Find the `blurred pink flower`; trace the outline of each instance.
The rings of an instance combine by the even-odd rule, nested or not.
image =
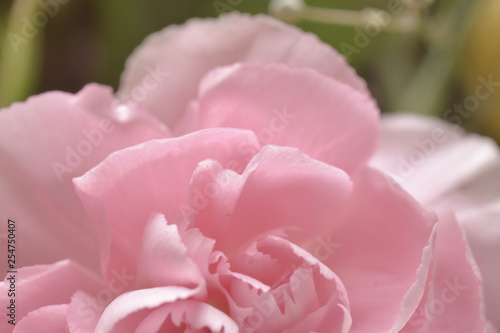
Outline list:
[[[2,319],[2,332],[101,332],[322,332],[326,333],[427,332],[496,332],[488,320],[500,327],[499,218],[499,150],[487,139],[466,135],[441,122],[407,115],[388,117],[379,124],[379,111],[365,85],[338,53],[312,35],[266,17],[231,14],[220,21],[193,19],[183,26],[171,27],[149,37],[128,60],[117,100],[109,88],[91,84],[75,95],[50,92],[0,111],[1,218],[16,220],[18,267],[16,278],[16,327]],[[0,287],[0,305],[5,310],[9,304],[9,274]],[[422,162],[415,162],[419,148]]]

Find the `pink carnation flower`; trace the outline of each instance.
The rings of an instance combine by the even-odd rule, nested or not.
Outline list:
[[[379,119],[379,111],[366,86],[337,52],[309,34],[266,17],[230,14],[221,21],[196,19],[150,36],[128,60],[117,98],[109,88],[92,83],[75,95],[58,92],[45,93],[0,111],[1,220],[15,223],[17,273],[8,273],[0,288],[0,306],[8,315],[15,299],[15,327],[4,314],[0,331],[19,333],[233,332],[358,333],[414,332],[493,333],[500,327],[500,200],[500,159],[497,147],[488,139],[466,134],[439,120],[400,115]],[[14,280],[15,297],[7,296]],[[2,273],[8,269],[2,259]]]

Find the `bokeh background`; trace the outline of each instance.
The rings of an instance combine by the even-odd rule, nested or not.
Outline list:
[[[28,96],[50,90],[77,92],[88,82],[97,82],[117,88],[125,60],[146,36],[171,24],[180,24],[193,17],[215,17],[226,11],[236,11],[252,13],[269,13],[269,0],[25,0],[0,0],[0,107],[9,106],[12,102],[25,100]],[[417,11],[418,24],[416,29],[388,29],[373,37],[360,48],[355,43],[358,31],[351,25],[327,24],[310,20],[301,20],[295,23],[304,30],[314,32],[324,41],[339,50],[349,44],[358,50],[349,55],[349,62],[368,83],[383,112],[408,111],[434,115],[448,119],[445,113],[456,105],[463,105],[469,96],[474,96],[476,87],[480,84],[479,77],[500,82],[500,0],[400,0],[418,3],[428,1],[429,5]],[[460,125],[472,131],[491,136],[500,142],[500,87],[496,87],[489,98],[481,101],[478,110],[461,117]],[[307,6],[361,11],[367,8],[376,8],[387,11],[391,0],[308,0]],[[26,21],[32,22],[40,14],[39,28],[28,30]],[[51,12],[49,3],[56,1],[59,6]],[[48,19],[44,23],[42,11],[51,15],[45,15]]]

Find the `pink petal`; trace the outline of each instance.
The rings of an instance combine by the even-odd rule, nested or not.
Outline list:
[[[68,305],[52,305],[50,306],[46,306],[31,312],[18,323],[13,332],[14,333],[69,333],[68,326],[66,319],[66,313]]]
[[[485,323],[482,311],[482,298],[481,281],[474,261],[467,247],[463,234],[454,217],[450,214],[440,214],[437,232],[436,250],[433,256],[434,267],[428,278],[428,296],[423,299],[418,309],[402,332],[415,333],[425,331],[431,333],[451,332],[458,333],[485,333]]]
[[[500,152],[495,161],[477,169],[473,177],[468,178],[462,181],[454,188],[432,202],[433,206],[440,208],[451,208],[457,211],[481,210],[480,207],[487,206],[497,206],[500,195]]]
[[[76,95],[59,92],[52,92],[33,97],[23,103],[16,103],[0,112],[0,217],[3,221],[0,234],[6,232],[8,217],[16,222],[16,231],[22,242],[17,251],[19,260],[18,267],[36,264],[46,264],[66,258],[71,258],[97,269],[98,265],[97,242],[94,231],[73,189],[71,178],[80,175],[98,163],[113,151],[150,139],[169,136],[165,127],[146,114],[117,104],[113,97],[111,88],[97,85],[89,85]],[[124,111],[128,114],[127,119],[117,116]],[[3,273],[6,261],[1,261],[0,268]]]
[[[209,160],[201,161],[193,173],[190,185],[189,215],[195,225],[198,223],[205,235],[210,237],[223,238],[228,224],[244,183],[247,178],[246,174],[241,176],[236,172],[230,169],[224,169],[217,160]]]
[[[19,269],[16,275],[16,293],[15,298],[16,304],[16,319],[19,322],[30,312],[49,305],[65,304],[69,303],[72,295],[78,290],[80,290],[91,293],[95,293],[104,286],[101,281],[91,272],[77,264],[69,260],[65,260],[51,265],[43,265],[26,267]],[[12,274],[7,274],[6,278],[0,285],[0,305],[2,309],[6,309],[10,301],[8,297],[8,290],[11,284],[7,279]],[[0,325],[1,331],[7,333],[12,332],[14,326],[7,323],[7,320],[1,320]]]
[[[127,325],[119,325],[123,328],[128,327],[127,331],[132,332],[133,325],[139,324],[142,320],[140,311],[143,311],[155,309],[165,304],[173,303],[179,300],[183,300],[195,297],[204,291],[205,285],[199,285],[192,289],[175,286],[169,286],[131,291],[121,295],[114,300],[104,311],[99,320],[95,333],[125,332],[124,330],[120,330],[115,326],[123,320],[127,320]],[[134,316],[134,314],[139,314],[139,316]]]
[[[214,129],[195,133],[180,138],[154,141],[113,153],[101,164],[81,177],[74,180],[77,191],[96,226],[101,230],[102,266],[105,276],[109,279],[113,270],[125,269],[130,273],[136,271],[143,229],[153,213],[158,212],[164,215],[169,224],[177,224],[183,231],[188,223],[186,210],[188,199],[189,183],[193,172],[199,162],[209,158],[217,160],[223,165],[244,168],[253,155],[239,153],[242,147],[249,147],[258,152],[258,144],[255,137],[251,132],[233,129]]]
[[[455,191],[495,165],[498,174],[498,164],[500,157],[498,148],[492,140],[475,135],[467,135],[460,129],[440,120],[407,114],[399,114],[383,117],[380,143],[376,153],[371,162],[374,166],[383,170],[393,176],[413,195],[422,202],[427,204],[436,202],[444,195]],[[497,190],[500,186],[500,182],[494,180]],[[433,186],[428,186],[428,182],[432,182]],[[490,191],[495,187],[491,186]]]
[[[437,119],[400,114],[396,116],[390,116],[383,119],[381,144],[371,163],[395,176],[410,193],[433,207],[441,209],[453,209],[459,222],[465,230],[467,239],[484,279],[486,309],[489,319],[500,328],[500,262],[497,257],[500,252],[500,203],[498,199],[500,194],[500,153],[497,146],[489,139],[467,134],[462,130]],[[409,165],[411,154],[427,156],[422,165]]]
[[[107,306],[128,287],[126,284],[132,277],[135,281],[135,276],[127,276],[127,280],[123,278],[110,281],[109,286],[100,290],[97,294],[92,296],[82,292],[78,292],[73,296],[67,312],[68,325],[70,329],[70,333],[94,333],[100,317]],[[166,284],[170,282],[177,283],[171,279],[180,273],[190,273],[185,270],[178,272],[177,270],[182,264],[176,266],[170,266],[174,263],[171,259],[165,267],[160,260],[163,255],[168,261],[168,253],[156,253],[152,253],[152,258],[142,258],[148,262],[139,266],[139,275],[137,279],[140,283],[146,281],[154,282],[158,280]],[[191,229],[183,233],[183,241],[188,247],[184,256],[186,261],[190,261],[191,257],[203,270],[203,264],[208,267],[208,256],[210,255],[213,244],[202,237],[196,229]],[[160,231],[158,237],[166,234],[175,240],[175,236],[172,231],[176,226],[167,226],[166,230],[160,226],[161,222],[166,222],[160,214],[149,223],[143,236],[144,239],[154,241],[152,233],[156,230]],[[157,243],[154,247],[158,249],[173,249],[179,252],[179,247],[186,249],[183,244],[170,245],[169,238],[161,239],[161,244]],[[137,323],[137,314],[141,319],[140,312],[145,316],[149,311],[139,311],[139,313],[131,315],[131,319]],[[205,283],[200,278],[191,280],[198,285]],[[152,265],[158,263],[158,268],[154,273]],[[193,269],[192,265],[185,265],[187,269]],[[151,275],[144,274],[149,270]],[[185,283],[190,281],[179,281]],[[207,251],[203,255],[202,251]],[[186,258],[186,253],[190,258]],[[148,245],[146,241],[144,246]],[[196,274],[192,274],[196,278]],[[196,265],[194,269],[197,270]]]
[[[229,256],[237,249],[259,235],[285,229],[296,232],[290,234],[294,242],[321,235],[339,213],[351,190],[351,184],[347,175],[341,170],[313,159],[295,149],[272,146],[265,146],[255,157],[241,176],[233,175],[242,180],[224,179],[217,175],[217,171],[222,172],[220,167],[213,165],[214,170],[208,170],[206,174],[214,174],[215,180],[219,179],[217,195],[212,195],[205,189],[212,184],[213,180],[199,171],[193,174],[192,191],[202,194],[208,203],[206,213],[202,208],[194,220],[196,225],[206,235],[216,240],[215,248],[224,250]],[[205,164],[199,166],[205,168]]]
[[[184,111],[189,101],[195,97],[199,80],[213,68],[238,62],[261,63],[281,63],[298,68],[311,68],[347,84],[368,96],[365,82],[357,76],[353,69],[347,65],[345,59],[329,46],[323,43],[315,36],[266,16],[258,16],[254,17],[233,12],[222,19],[192,19],[182,26],[172,26],[148,37],[142,45],[129,58],[121,81],[120,94],[129,102],[137,101],[149,109],[171,127]],[[157,87],[148,91],[144,98],[133,98],[135,90],[153,82]]]
[[[457,212],[457,219],[461,224],[466,234],[466,238],[479,268],[484,282],[484,297],[487,317],[500,331],[500,262],[499,258],[500,250],[500,200],[494,204],[479,206],[475,209],[463,210]]]
[[[107,287],[99,291],[96,297],[90,296],[89,294],[79,291],[74,294],[68,307],[66,316],[70,333],[94,333],[99,319],[106,306],[113,300],[109,298],[116,297]]]
[[[316,257],[321,257],[324,261],[339,277],[345,283],[351,306],[352,324],[351,333],[366,332],[381,333],[401,329],[417,307],[423,295],[429,266],[433,226],[437,216],[431,212],[426,210],[389,178],[377,171],[369,168],[359,174],[355,181],[353,194],[347,204],[342,218],[332,223],[332,229],[324,239],[308,246]],[[337,249],[326,245],[331,243],[338,243]]]
[[[484,281],[485,299],[487,316],[500,330],[500,283],[500,261],[498,257],[500,250],[500,159],[499,156],[494,163],[479,172],[473,178],[439,198],[433,204],[436,208],[447,209],[453,209],[458,221],[464,229],[468,243],[479,267]]]
[[[317,333],[330,333],[334,332],[343,333],[348,333],[352,324],[352,319],[348,309],[342,305],[337,303],[333,297],[326,306],[324,306],[310,314],[298,324],[291,328],[282,332],[285,333],[301,333],[309,331],[313,331]]]
[[[246,64],[218,69],[207,75],[201,85],[197,103],[190,111],[197,114],[186,114],[192,121],[193,129],[216,127],[229,127],[251,129],[263,145],[268,144],[296,147],[312,157],[338,167],[351,174],[364,165],[375,150],[377,142],[379,112],[375,103],[371,98],[334,79],[329,78],[309,69],[294,69],[281,65],[252,65]]]
[[[162,214],[155,214],[145,228],[142,239],[142,245],[137,272],[137,282],[136,287],[141,289],[146,288],[169,285],[185,286],[198,285],[202,283],[203,278],[202,274],[196,265],[187,255],[187,248],[183,243],[178,231],[177,225],[169,225]]]
[[[489,322],[486,323],[486,328],[485,333],[496,333],[500,332],[495,328],[495,326]]]
[[[181,236],[183,244],[186,246],[187,251],[187,255],[197,266],[203,274],[205,276],[209,274],[210,255],[212,255],[215,243],[215,240],[206,237],[201,233],[199,229],[191,227],[184,231],[180,231]]]
[[[306,251],[284,239],[275,237],[268,237],[254,243],[231,261],[233,270],[242,274],[220,271],[221,277],[232,277],[231,289],[231,296],[243,306],[254,308],[253,313],[241,318],[240,327],[241,331],[269,332],[282,331],[288,328],[295,328],[294,332],[304,331],[326,332],[343,332],[343,326],[348,327],[350,317],[348,311],[349,304],[346,291],[340,279],[327,267]],[[271,286],[260,288],[261,292],[255,293],[253,288],[247,289],[241,284],[245,282],[244,276],[254,277]],[[271,260],[261,261],[263,255]],[[342,308],[347,310],[347,315]]]
[[[156,332],[165,325],[165,321],[170,320],[172,325],[176,327],[180,327],[187,324],[189,331],[178,330],[181,332],[207,332],[207,328],[209,332],[228,333],[233,332],[238,333],[238,326],[229,316],[217,309],[206,303],[190,300],[185,300],[165,305],[151,312],[140,324],[136,329],[134,333],[145,333]],[[174,330],[168,330],[169,333]]]
[[[207,277],[207,282],[210,286],[208,302],[211,304],[218,304],[218,308],[222,310],[236,320],[241,328],[244,326],[242,322],[254,312],[254,303],[263,292],[268,292],[271,287],[252,277],[232,270],[227,258],[222,252],[214,252],[212,256],[211,275]],[[255,255],[251,259],[257,259]]]

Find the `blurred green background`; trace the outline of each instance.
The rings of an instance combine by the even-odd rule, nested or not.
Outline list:
[[[3,0],[0,4],[0,107],[9,106],[12,102],[25,100],[28,96],[49,90],[78,91],[88,82],[97,82],[117,87],[125,60],[146,36],[171,24],[180,24],[192,17],[214,17],[220,14],[221,8],[252,13],[268,13],[269,0],[67,0]],[[383,31],[349,56],[349,62],[368,83],[383,112],[409,111],[440,116],[448,120],[454,105],[463,105],[467,98],[474,95],[480,76],[500,82],[500,0],[437,0],[432,4],[418,12],[418,28],[410,31]],[[470,130],[494,137],[500,142],[500,86],[488,98],[481,101],[478,110],[460,117],[460,124]],[[329,24],[303,20],[296,23],[303,29],[315,33],[323,40],[339,50],[348,45],[356,48],[355,39],[358,32],[353,26]],[[370,7],[388,11],[390,0],[306,0],[308,6],[342,9],[359,10]],[[31,20],[40,19],[40,28],[26,30],[26,18]],[[42,12],[50,14],[44,22]],[[49,5],[57,1],[56,8]],[[406,0],[418,2],[423,0]]]

